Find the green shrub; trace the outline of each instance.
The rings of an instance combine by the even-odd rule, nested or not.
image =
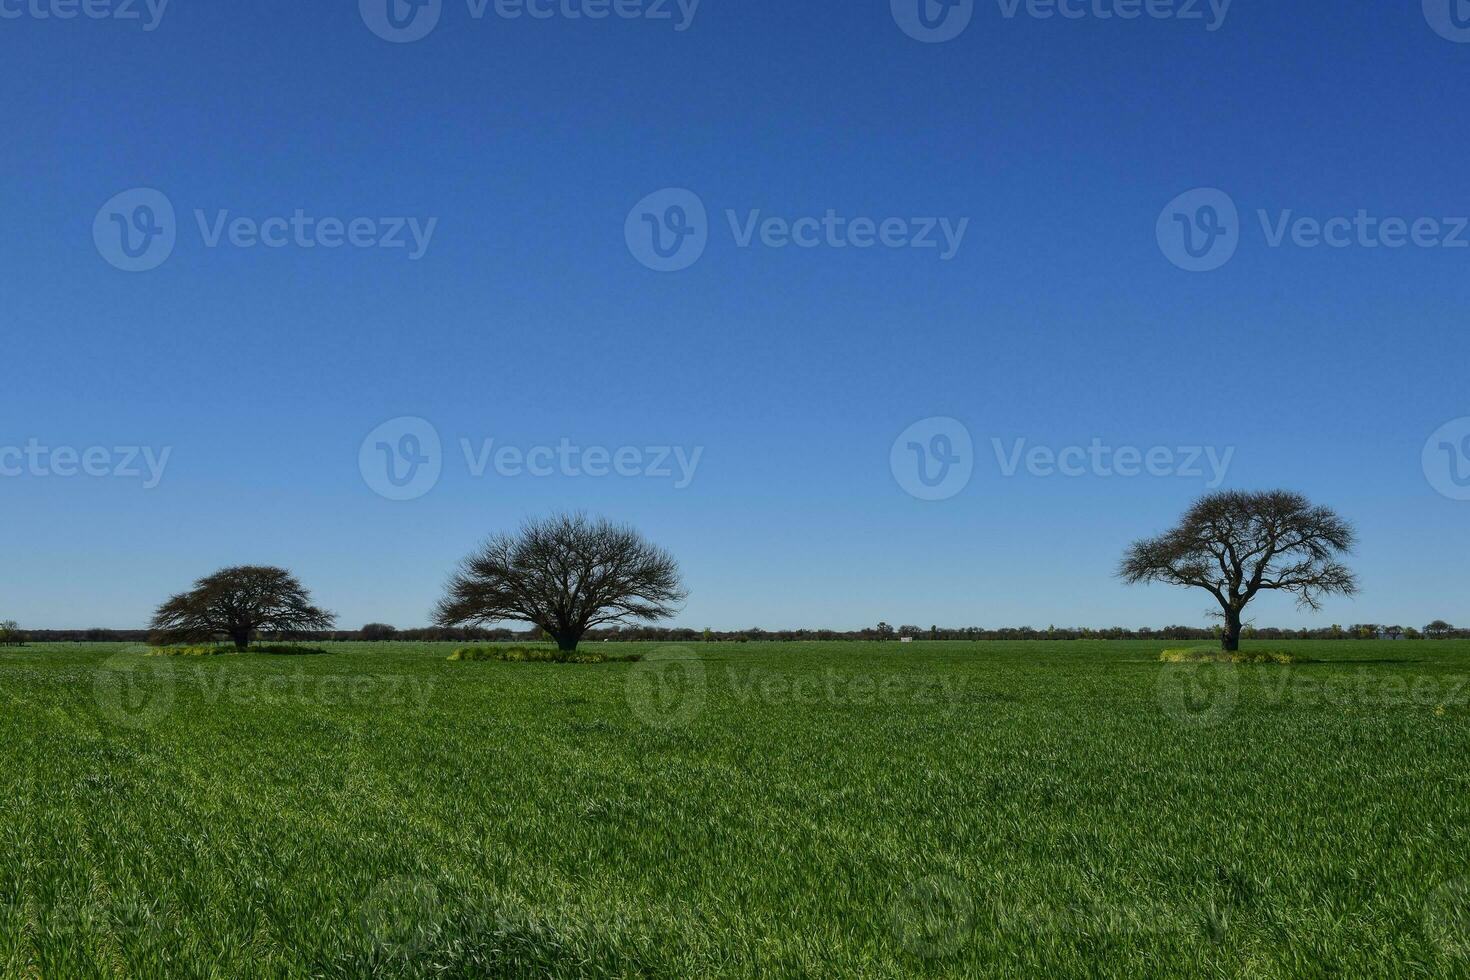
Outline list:
[[[448,659],[452,661],[486,661],[591,664],[614,662],[633,662],[641,660],[642,656],[638,654],[614,656],[591,652],[564,651],[547,647],[510,646],[506,647],[466,647],[455,650]]]
[[[1159,661],[1171,663],[1216,662],[1242,664],[1288,664],[1305,662],[1306,658],[1296,654],[1277,651],[1224,651],[1217,648],[1166,649],[1159,656]]]
[[[211,656],[230,655],[238,653],[253,653],[275,655],[318,655],[327,654],[326,650],[301,646],[278,644],[261,644],[252,646],[244,651],[237,651],[233,645],[202,645],[171,647],[162,647],[152,652],[152,656]]]
[[[232,654],[236,652],[233,646],[215,645],[194,645],[196,646],[160,647],[155,649],[149,654],[153,656],[214,656]]]

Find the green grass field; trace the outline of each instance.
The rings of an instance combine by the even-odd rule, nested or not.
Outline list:
[[[1296,665],[1160,664],[1163,642],[617,645],[643,662],[584,665],[447,661],[453,645],[327,644],[325,656],[150,657],[140,647],[40,645],[0,653],[0,834],[0,963],[6,976],[84,977],[633,976],[1457,976],[1470,966],[1470,642],[1277,642],[1315,661]]]

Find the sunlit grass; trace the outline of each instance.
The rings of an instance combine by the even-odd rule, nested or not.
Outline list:
[[[1309,662],[1309,658],[1302,655],[1282,651],[1260,650],[1247,650],[1225,651],[1219,648],[1202,647],[1187,649],[1166,649],[1159,656],[1159,660],[1166,663],[1215,662],[1242,664],[1288,664]]]
[[[1159,663],[1166,642],[1045,642],[607,645],[646,659],[580,669],[511,662],[448,662],[452,644],[326,644],[328,656],[149,657],[145,648],[43,644],[0,653],[0,973],[28,977],[383,977],[1466,976],[1470,952],[1470,642],[1273,642],[1259,649],[1310,656],[1303,664]]]

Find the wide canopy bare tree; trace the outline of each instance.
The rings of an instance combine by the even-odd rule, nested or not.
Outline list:
[[[190,591],[174,596],[157,608],[150,627],[165,642],[205,642],[220,634],[228,635],[238,649],[245,650],[257,635],[263,633],[285,636],[310,631],[331,629],[336,621],[334,615],[312,604],[310,594],[291,573],[284,569],[267,566],[237,566],[226,568],[198,580]]]
[[[1158,582],[1202,588],[1213,595],[1221,607],[1224,626],[1221,645],[1225,651],[1238,651],[1243,609],[1261,591],[1282,591],[1294,595],[1300,608],[1319,609],[1321,597],[1333,594],[1352,595],[1358,590],[1354,575],[1338,558],[1350,551],[1356,538],[1352,526],[1327,507],[1313,505],[1301,494],[1281,490],[1264,492],[1223,491],[1206,495],[1190,507],[1174,530],[1133,543],[1123,559],[1118,573],[1127,583]]]
[[[524,522],[518,532],[495,534],[454,573],[434,617],[440,626],[483,625],[517,620],[541,627],[566,651],[574,650],[588,629],[599,626],[663,619],[675,614],[686,596],[675,560],[665,551],[647,542],[635,529],[579,514],[560,515]]]

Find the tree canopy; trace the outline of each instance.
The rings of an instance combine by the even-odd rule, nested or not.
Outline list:
[[[601,519],[592,520],[580,513],[525,521],[517,532],[496,534],[467,558],[450,580],[434,617],[440,626],[485,625],[508,621],[530,622],[548,632],[562,650],[574,650],[588,628],[662,619],[674,615],[686,596],[676,561],[665,551],[647,542],[636,530]]]
[[[227,635],[238,649],[245,650],[256,636],[263,633],[284,636],[310,631],[332,629],[336,616],[312,604],[310,594],[290,572],[282,568],[267,566],[236,566],[223,569],[198,580],[190,590],[172,597],[157,608],[150,627],[163,642],[206,642],[221,634]]]
[[[1356,577],[1340,560],[1355,544],[1353,527],[1327,507],[1312,504],[1301,494],[1277,489],[1263,492],[1223,491],[1204,496],[1191,506],[1174,528],[1158,536],[1137,541],[1125,552],[1118,575],[1128,584],[1158,582],[1205,589],[1218,601],[1225,624],[1221,642],[1226,650],[1238,650],[1242,610],[1262,591],[1281,591],[1293,595],[1300,607],[1316,610],[1326,595],[1356,593]]]

